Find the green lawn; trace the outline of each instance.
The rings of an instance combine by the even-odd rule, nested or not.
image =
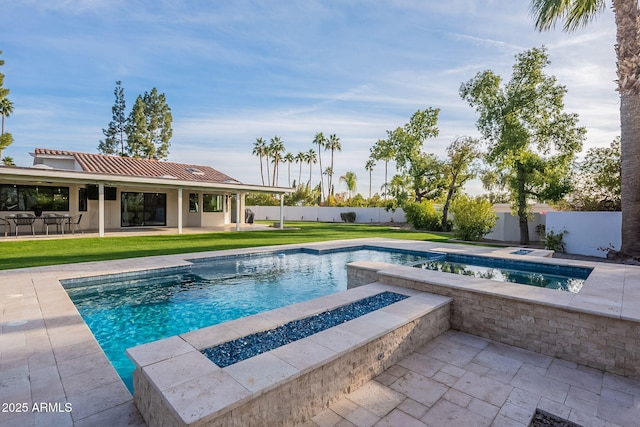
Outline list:
[[[371,237],[380,237],[424,241],[445,241],[450,237],[431,233],[400,230],[385,226],[362,224],[293,222],[286,222],[286,227],[296,227],[296,229],[262,231],[150,236],[58,239],[54,240],[18,240],[4,239],[0,240],[0,270],[93,261],[98,261],[173,254],[252,247]]]

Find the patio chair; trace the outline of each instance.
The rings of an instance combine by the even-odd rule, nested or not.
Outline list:
[[[10,235],[11,233],[11,224],[9,220],[5,218],[0,218],[0,226],[3,226],[4,232],[4,236],[7,237],[9,233]]]
[[[77,230],[83,234],[83,232],[80,226],[80,224],[83,214],[79,214],[71,217],[65,218],[68,226],[68,231],[73,233],[74,235]]]
[[[56,232],[60,234],[60,230],[64,235],[64,223],[65,217],[59,215],[53,214],[46,214],[41,217],[43,224],[43,231],[46,231],[46,235],[49,235],[49,225],[56,225]]]
[[[18,236],[18,230],[20,226],[29,226],[31,229],[33,235],[35,235],[34,224],[36,217],[32,215],[22,214],[18,214],[13,220],[15,224],[15,235]]]

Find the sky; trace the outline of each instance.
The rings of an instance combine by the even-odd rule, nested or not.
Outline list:
[[[171,0],[0,0],[3,24],[0,28],[0,48],[5,65],[0,68],[15,111],[5,121],[5,130],[12,133],[15,142],[1,154],[12,157],[18,166],[30,166],[35,147],[95,153],[111,118],[116,80],[123,83],[128,114],[137,97],[154,88],[165,94],[174,119],[169,161],[211,166],[246,184],[261,184],[259,159],[251,154],[255,139],[279,136],[292,154],[315,148],[312,141],[317,132],[339,136],[343,151],[334,154],[334,183],[349,170],[357,174],[357,191],[369,196],[369,174],[364,168],[372,145],[389,131],[405,124],[416,110],[432,107],[441,109],[438,122],[439,136],[427,141],[423,150],[444,157],[446,147],[459,136],[481,137],[475,126],[477,114],[459,95],[460,85],[484,70],[492,70],[508,82],[516,55],[534,47],[546,46],[551,63],[545,70],[567,88],[565,111],[579,114],[580,124],[588,129],[584,149],[607,146],[619,133],[619,97],[616,91],[615,28],[612,11],[608,9],[586,28],[569,34],[558,29],[542,33],[536,31],[526,1],[500,0],[402,0],[392,1],[346,0],[185,1]],[[384,165],[379,162],[371,176],[373,192],[380,191],[384,181]],[[288,186],[287,169],[280,167],[279,185]],[[473,195],[483,191],[476,180],[465,188]],[[329,166],[330,151],[321,152],[323,167]],[[299,164],[291,167],[291,180],[299,178]],[[313,183],[319,180],[319,165],[313,165]],[[302,165],[302,180],[308,179],[308,165]],[[346,191],[346,186],[337,182],[335,192]]]

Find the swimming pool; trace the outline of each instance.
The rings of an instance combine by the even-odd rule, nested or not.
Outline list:
[[[139,273],[66,280],[62,283],[83,318],[128,388],[132,390],[132,374],[134,366],[124,352],[128,348],[213,325],[345,290],[347,285],[346,263],[358,261],[377,261],[412,266],[424,266],[442,258],[445,254],[433,252],[394,251],[380,248],[359,247],[330,251],[314,251],[303,249],[284,252],[191,260],[192,266],[153,270]],[[557,266],[521,261],[504,261],[512,268],[528,268],[533,270],[521,276],[544,277],[558,273]],[[466,269],[475,262],[498,263],[503,261],[496,258],[465,256],[447,259],[466,262]],[[502,277],[509,279],[518,275],[507,273]],[[542,282],[534,280],[530,285],[542,285]],[[564,269],[562,273],[575,272]],[[458,273],[467,270],[458,268]]]
[[[124,353],[127,348],[288,305],[346,290],[346,264],[350,262],[368,260],[410,265],[426,260],[423,256],[374,250],[332,252],[318,257],[317,252],[303,251],[195,260],[192,267],[164,269],[145,273],[69,280],[63,282],[71,299],[128,388],[133,391],[132,376],[134,366]]]

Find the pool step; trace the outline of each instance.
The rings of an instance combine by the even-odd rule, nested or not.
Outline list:
[[[149,425],[178,426],[206,425],[217,426],[272,425],[296,425],[304,422],[345,395],[355,390],[437,336],[449,329],[451,298],[373,282],[365,286],[192,332],[130,349],[126,352],[136,365],[134,376],[134,402]],[[341,306],[388,290],[410,297],[403,300],[303,339],[223,368],[218,367],[204,356],[199,350]]]

